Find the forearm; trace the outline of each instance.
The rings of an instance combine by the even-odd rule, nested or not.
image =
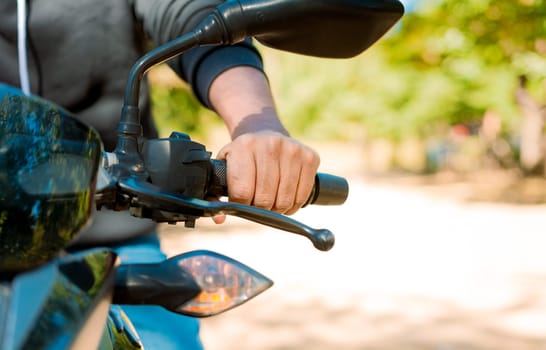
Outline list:
[[[243,134],[259,132],[260,131],[271,131],[278,132],[284,135],[289,135],[277,115],[273,99],[267,79],[261,70],[250,67],[242,66],[227,70],[217,77],[212,83],[209,92],[209,99],[214,109],[224,121],[228,129],[232,139],[234,139]]]

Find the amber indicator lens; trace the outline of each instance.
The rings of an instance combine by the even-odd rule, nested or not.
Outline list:
[[[179,262],[179,266],[183,268],[190,273],[202,290],[198,296],[181,306],[179,311],[185,314],[200,317],[211,316],[225,311],[242,304],[274,285],[271,280],[247,266],[233,259],[211,251],[201,250],[188,253]]]

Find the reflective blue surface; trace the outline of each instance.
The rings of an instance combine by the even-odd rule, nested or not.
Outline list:
[[[96,177],[102,146],[97,132],[72,117],[59,107],[39,98],[31,98],[7,92],[3,94],[0,85],[0,273],[19,271],[37,266],[49,260],[68,244],[87,222],[91,213]]]
[[[0,340],[0,348],[9,350],[14,349],[64,349],[74,344],[78,337],[87,342],[98,341],[104,329],[115,271],[116,254],[108,249],[94,249],[61,258],[32,271],[19,274],[10,284],[3,282],[10,288],[9,307],[5,307],[0,317],[5,320],[4,334]],[[88,322],[99,321],[87,328]],[[92,317],[98,313],[103,313],[97,318]]]

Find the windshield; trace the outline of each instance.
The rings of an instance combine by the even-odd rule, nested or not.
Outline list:
[[[102,147],[98,134],[92,129],[73,118],[62,109],[42,99],[11,95],[5,95],[0,101],[0,271],[20,270],[36,266],[48,260],[67,244],[81,229],[87,222],[90,216],[97,170]]]

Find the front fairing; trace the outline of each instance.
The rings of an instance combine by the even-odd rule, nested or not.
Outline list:
[[[111,300],[117,260],[115,253],[108,249],[93,249],[62,257],[36,269],[19,274],[11,281],[4,280],[0,287],[0,348],[5,350],[26,349],[65,349],[71,347],[97,348],[103,333]]]
[[[33,268],[51,260],[60,251],[69,244],[88,222],[91,215],[98,166],[102,150],[102,144],[96,131],[72,117],[62,108],[40,98],[8,93],[0,97],[0,274],[12,273]]]

